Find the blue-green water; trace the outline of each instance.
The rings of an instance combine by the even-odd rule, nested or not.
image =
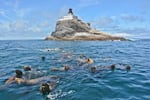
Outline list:
[[[42,75],[59,75],[62,77],[54,90],[49,94],[47,99],[62,100],[150,100],[150,40],[125,41],[113,41],[115,42],[107,41],[103,42],[97,41],[51,41],[35,40],[21,41],[0,41],[0,86],[1,84],[0,93],[0,100],[43,100],[47,98],[39,92],[39,84],[35,85],[22,85],[12,84],[9,86],[4,86],[5,80],[9,77],[14,75],[14,70],[19,69],[23,71],[22,66],[27,65],[33,66],[31,68],[37,69],[41,71]],[[91,73],[87,67],[84,68],[79,66],[76,59],[79,59],[82,54],[88,57],[93,58],[95,62],[92,66],[108,66],[115,63],[117,68],[114,72],[110,70],[106,70],[95,73]],[[65,64],[70,65],[73,69],[66,72],[50,72],[50,67],[60,67]],[[128,65],[132,67],[128,73],[124,67],[120,68],[119,64]],[[41,56],[45,56],[47,60],[43,61],[41,60]],[[51,48],[51,51],[46,51],[47,48]],[[61,50],[57,50],[57,48],[61,48]]]

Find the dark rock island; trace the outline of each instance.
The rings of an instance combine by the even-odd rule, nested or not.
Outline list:
[[[52,32],[51,36],[46,37],[45,39],[48,40],[126,40],[125,38],[121,37],[114,36],[100,31],[95,29],[92,29],[90,25],[90,23],[83,22],[82,20],[78,19],[78,17],[73,15],[72,9],[69,9],[68,15],[67,16],[63,16],[62,18],[57,21],[56,28],[54,32]]]

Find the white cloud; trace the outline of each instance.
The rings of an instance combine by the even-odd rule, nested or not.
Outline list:
[[[120,18],[125,21],[130,22],[140,21],[140,22],[144,20],[141,16],[132,15],[128,14],[122,14],[121,13]]]
[[[127,37],[138,38],[150,38],[150,29],[145,27],[146,28],[137,27],[133,27],[135,28],[126,28],[128,29],[124,28],[125,29],[119,28],[121,29],[117,28],[119,29],[115,31],[118,33],[126,33],[126,35],[131,34]]]
[[[3,31],[10,31],[10,23],[8,22],[2,22],[4,23],[0,23],[0,30]]]
[[[5,0],[5,5],[6,5],[13,8],[18,8],[19,5],[21,0],[12,0],[14,1],[10,0]]]
[[[9,22],[1,22],[0,25],[0,31],[1,29],[0,34],[0,39],[27,39],[31,38],[30,39],[43,37],[47,35],[47,31],[44,30],[44,29],[37,25],[33,24],[30,23],[22,20],[17,20],[19,21]]]
[[[133,37],[134,35],[127,33],[114,33],[115,36],[128,37]]]
[[[33,33],[40,33],[41,32],[41,28],[36,26],[31,26],[33,27],[28,28],[28,32],[29,31]]]
[[[10,37],[14,38],[25,37],[42,37],[46,36],[49,32],[54,30],[55,28],[55,24],[57,19],[62,16],[67,14],[68,8],[67,6],[64,6],[59,9],[55,12],[51,12],[48,10],[44,10],[38,11],[34,9],[27,8],[23,8],[23,6],[21,6],[21,0],[6,0],[5,2],[5,6],[9,8],[9,10],[1,9],[0,10],[0,17],[4,18],[4,21],[3,18],[1,22],[0,23],[0,36]],[[37,34],[38,32],[38,36]]]
[[[6,22],[0,23],[0,27],[1,33],[0,34],[7,33],[12,33],[10,34],[18,33],[18,35],[21,34],[19,35],[26,33],[40,33],[42,28],[41,26],[37,26],[34,24],[30,24],[29,22],[21,20],[16,20],[18,21],[10,22]]]
[[[0,9],[0,16],[8,20],[12,20],[11,17],[9,17],[7,13],[9,11],[3,10],[5,9]]]
[[[15,31],[22,31],[26,29],[28,27],[27,22],[26,22],[22,20],[18,20],[12,23],[10,23],[10,28]]]
[[[57,16],[61,17],[67,14],[68,13],[68,9],[70,9],[66,6],[64,6],[60,8],[58,12],[59,15]]]
[[[135,34],[131,33],[114,33],[113,35],[127,38],[132,40],[133,39],[150,39],[150,37],[148,33],[137,33],[139,34],[133,33]]]
[[[9,0],[4,2],[6,3],[5,4],[10,8],[11,8],[9,12],[10,14],[10,12],[16,14],[14,15],[20,18],[22,18],[32,10],[29,8],[23,8],[20,6],[21,0],[12,0],[14,1]]]
[[[114,29],[114,23],[113,25],[114,21],[111,17],[104,16],[102,16],[97,19],[93,21],[92,20],[92,25],[95,27],[104,28],[113,27]]]
[[[98,25],[105,26],[109,25],[113,23],[113,19],[109,17],[102,16],[101,18],[100,16],[98,23],[100,24]]]
[[[0,16],[5,16],[6,15],[4,11],[0,9]]]
[[[40,27],[48,27],[50,24],[50,22],[45,20],[46,21],[42,21],[40,24]]]
[[[14,9],[14,11],[18,17],[22,18],[26,15],[31,11],[30,8],[25,9],[21,8],[16,8],[18,9]]]
[[[149,34],[150,33],[150,29],[145,27],[146,28],[142,27],[144,28],[140,27],[135,27],[133,28],[127,28],[126,30],[126,28],[118,30],[118,31],[132,34],[138,34],[145,33]]]
[[[99,19],[96,19],[96,20],[92,22],[92,25],[102,31],[107,32],[113,33],[113,34],[117,36],[121,36],[129,38],[150,38],[150,29],[144,22],[141,26],[141,21],[145,19],[141,17],[143,16],[134,16],[127,14],[123,14],[125,15],[115,16],[109,16],[111,17],[107,16],[99,17]],[[121,21],[134,22],[136,22],[136,24],[134,23],[123,23],[123,26]]]

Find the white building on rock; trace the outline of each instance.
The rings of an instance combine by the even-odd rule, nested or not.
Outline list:
[[[69,20],[78,19],[77,16],[74,16],[71,8],[70,8],[68,12],[68,15],[66,16],[64,16],[57,21],[62,21]]]

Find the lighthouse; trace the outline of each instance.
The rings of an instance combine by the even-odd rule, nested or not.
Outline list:
[[[68,15],[73,15],[73,12],[71,8],[69,8]]]
[[[69,15],[61,17],[59,20],[60,21],[70,20],[77,19],[77,16],[74,16],[73,13],[72,9],[70,8],[69,7],[68,14]]]

